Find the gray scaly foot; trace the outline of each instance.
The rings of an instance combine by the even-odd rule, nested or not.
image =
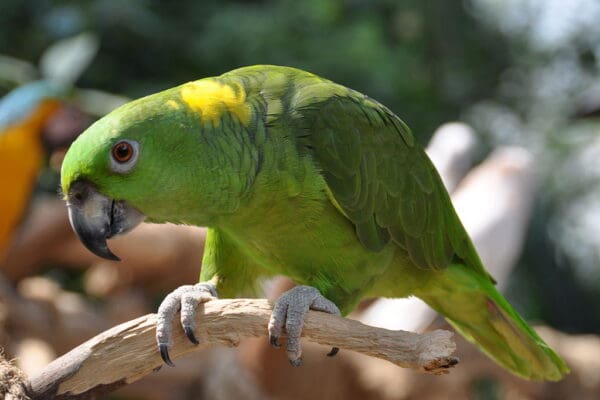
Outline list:
[[[340,316],[341,314],[337,306],[332,302],[323,296],[316,288],[309,286],[297,286],[282,294],[275,304],[268,326],[269,336],[269,340],[272,346],[276,348],[280,347],[278,340],[281,335],[284,326],[287,333],[287,353],[289,361],[293,366],[297,366],[301,365],[301,358],[302,350],[300,344],[300,339],[305,315],[309,309],[320,311]],[[336,346],[326,355],[334,356],[339,350]]]
[[[199,283],[195,285],[187,285],[181,286],[166,296],[159,308],[157,314],[157,319],[156,338],[162,359],[168,366],[174,366],[169,356],[168,350],[172,345],[173,320],[177,312],[181,311],[181,323],[188,339],[195,344],[200,344],[194,335],[195,319],[195,313],[199,304],[219,297],[214,285],[210,283]]]

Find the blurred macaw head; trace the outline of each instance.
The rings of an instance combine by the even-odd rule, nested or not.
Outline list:
[[[19,87],[10,92],[0,100],[0,132],[1,132],[16,124],[21,124],[42,106],[47,103],[60,103],[65,98],[69,91],[67,87],[58,83],[50,81],[35,81]]]
[[[68,102],[73,88],[68,85],[52,81],[42,80],[25,84],[15,89],[0,99],[0,135],[9,132],[18,126],[27,131],[35,130],[38,137],[49,151],[59,148],[67,147],[90,123],[86,115]]]

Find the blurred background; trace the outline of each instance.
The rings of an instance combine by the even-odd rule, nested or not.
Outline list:
[[[106,397],[116,399],[272,399],[333,398],[398,399],[459,398],[492,399],[600,398],[600,46],[600,2],[593,0],[506,0],[423,1],[361,0],[132,1],[99,0],[93,1],[2,0],[0,8],[0,108],[0,348],[27,373],[33,374],[54,358],[117,323],[154,311],[162,297],[177,286],[197,280],[205,231],[199,228],[145,225],[110,246],[125,259],[120,266],[89,254],[72,235],[58,190],[60,163],[68,144],[93,121],[126,101],[192,80],[252,64],[282,64],[305,69],[362,92],[387,105],[409,125],[440,168],[462,219],[511,304],[528,320],[541,327],[542,335],[566,358],[574,373],[559,384],[533,384],[508,376],[466,344],[459,344],[460,366],[446,377],[429,377],[343,352],[337,361],[320,359],[321,347],[307,345],[307,361],[300,371],[287,369],[283,352],[271,352],[262,340],[244,342],[239,350],[217,349],[178,361],[178,368],[157,373]],[[354,317],[376,325],[421,330],[445,325],[416,301],[400,303],[379,302]],[[272,297],[288,283],[278,281],[264,286]]]

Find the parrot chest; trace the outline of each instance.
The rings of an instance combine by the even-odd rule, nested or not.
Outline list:
[[[0,207],[3,211],[3,216],[0,220],[0,253],[7,246],[13,230],[21,218],[34,185],[40,167],[43,161],[43,150],[36,131],[28,131],[20,126],[9,131],[0,133],[0,161],[2,168],[0,168],[0,182],[7,188],[12,189],[0,198]]]
[[[391,263],[395,252],[394,246],[389,246],[380,252],[375,253],[362,246],[355,233],[354,227],[334,206],[324,193],[317,198],[305,196],[298,196],[281,201],[271,201],[271,207],[263,212],[253,212],[254,218],[228,232],[234,238],[241,252],[272,274],[286,275],[298,283],[316,287],[323,294],[342,308],[353,307],[365,293],[377,280]]]

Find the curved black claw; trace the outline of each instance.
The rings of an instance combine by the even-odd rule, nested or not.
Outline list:
[[[289,361],[292,366],[297,367],[301,366],[302,364],[302,358],[298,358],[294,360],[290,359]]]
[[[160,344],[159,346],[161,357],[166,364],[172,367],[174,367],[175,366],[173,362],[171,360],[168,351],[168,346],[165,344]]]
[[[269,337],[269,341],[272,347],[276,348],[280,348],[281,346],[281,345],[278,341],[279,337],[274,335],[270,335]]]
[[[192,328],[188,326],[185,326],[184,329],[185,333],[187,337],[193,344],[198,345],[199,345],[199,342],[195,336]]]
[[[337,355],[340,349],[337,347],[332,347],[331,351],[328,353],[327,354],[328,357],[332,357],[336,355],[336,353]]]

